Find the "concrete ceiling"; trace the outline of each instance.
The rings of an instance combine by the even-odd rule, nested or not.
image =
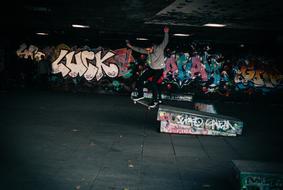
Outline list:
[[[171,29],[171,33],[190,33],[195,39],[231,41],[248,40],[256,41],[263,39],[272,38],[272,40],[282,40],[283,17],[283,13],[280,0],[183,0],[102,0],[98,1],[90,0],[27,0],[19,2],[11,0],[6,6],[1,6],[1,22],[5,24],[4,30],[8,33],[17,34],[32,35],[36,32],[47,32],[52,36],[82,36],[83,38],[96,39],[95,36],[108,36],[108,38],[123,38],[128,35],[149,37],[156,36],[161,36],[163,25],[169,25]],[[207,23],[227,24],[225,28],[211,28],[202,26]],[[87,29],[79,29],[70,27],[73,24],[83,24],[91,26]]]

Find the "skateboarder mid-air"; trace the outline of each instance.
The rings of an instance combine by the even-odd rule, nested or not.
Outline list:
[[[140,53],[143,54],[147,54],[147,61],[149,68],[143,72],[136,82],[136,86],[138,93],[137,97],[133,98],[134,102],[140,100],[144,98],[143,91],[144,82],[149,78],[152,77],[152,82],[151,80],[152,86],[152,101],[149,107],[154,107],[160,103],[161,103],[161,96],[160,87],[158,83],[158,81],[163,74],[164,69],[165,67],[165,63],[164,50],[166,47],[168,43],[169,39],[169,29],[166,25],[164,28],[164,37],[163,41],[159,45],[153,44],[152,43],[152,47],[148,48],[143,48],[132,46],[128,40],[126,42],[128,47],[135,51]]]

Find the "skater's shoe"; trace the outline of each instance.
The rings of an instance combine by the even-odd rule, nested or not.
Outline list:
[[[155,108],[158,104],[158,102],[152,102],[149,106],[149,108]]]

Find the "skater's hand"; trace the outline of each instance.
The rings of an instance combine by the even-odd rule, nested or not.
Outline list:
[[[169,32],[169,27],[167,26],[164,27],[164,32],[167,33]]]

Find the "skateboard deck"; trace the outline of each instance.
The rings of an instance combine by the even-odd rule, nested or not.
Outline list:
[[[133,98],[132,96],[131,99],[132,99],[134,103],[135,104],[139,103],[140,104],[147,107],[147,109],[150,109],[148,110],[156,108],[158,105],[157,105],[154,107],[150,107],[151,99],[145,98],[137,101],[133,100]]]

